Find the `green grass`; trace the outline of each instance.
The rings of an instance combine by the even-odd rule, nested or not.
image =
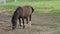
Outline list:
[[[17,0],[17,2],[14,2],[14,0],[7,0],[7,4],[5,5],[2,3],[0,3],[0,8],[1,12],[2,10],[6,11],[10,13],[14,11],[18,6],[31,5],[34,9],[36,14],[37,12],[37,14],[44,13],[48,13],[54,17],[55,18],[60,18],[60,1],[56,0],[28,0],[30,1],[26,0],[22,1],[24,0]]]

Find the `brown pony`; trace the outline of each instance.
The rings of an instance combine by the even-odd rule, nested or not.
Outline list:
[[[23,28],[25,28],[24,21],[25,18],[28,25],[28,17],[31,24],[31,18],[32,14],[34,11],[34,9],[30,6],[25,6],[19,7],[21,6],[18,7],[17,8],[14,13],[12,17],[12,21],[11,19],[12,23],[12,29],[15,29],[16,28],[17,20],[18,18],[19,22],[19,23],[21,27],[21,18],[23,23]]]

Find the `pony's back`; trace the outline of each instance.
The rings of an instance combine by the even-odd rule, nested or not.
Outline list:
[[[22,12],[24,17],[28,17],[29,16],[33,13],[34,9],[30,6],[24,6],[22,7],[23,11]]]

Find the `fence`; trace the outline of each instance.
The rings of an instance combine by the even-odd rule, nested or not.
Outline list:
[[[6,4],[6,0],[0,0],[0,3],[2,3]]]
[[[7,2],[7,0],[0,0],[0,3],[2,3],[6,4]],[[15,3],[17,0],[14,0]]]

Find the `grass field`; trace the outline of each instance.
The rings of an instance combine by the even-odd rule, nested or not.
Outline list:
[[[31,1],[33,0],[27,1],[29,0],[23,1],[24,0],[19,0],[16,2],[12,1],[14,0],[10,1],[12,0],[8,1],[8,0],[7,1],[6,5],[5,5],[1,3],[0,4],[0,10],[3,10],[9,12],[13,12],[16,8],[18,6],[29,5],[33,6],[34,10],[35,8],[35,13],[39,13],[37,14],[44,13],[51,13],[49,14],[53,15],[53,17],[59,18],[60,16],[59,17],[60,11],[60,1],[59,0],[53,1],[55,0],[47,1],[48,0],[44,1],[38,1],[40,0],[33,1],[35,0]],[[21,1],[21,2],[20,3],[20,1]]]
[[[9,13],[13,13],[18,6],[31,5],[34,9],[34,13],[38,15],[42,18],[41,16],[46,17],[43,15],[47,15],[48,13],[48,15],[53,17],[54,18],[58,19],[58,22],[52,22],[52,23],[47,21],[47,23],[42,23],[32,24],[34,25],[38,25],[43,27],[44,26],[48,27],[55,30],[58,30],[51,33],[52,34],[60,34],[60,1],[58,0],[17,0],[17,2],[15,2],[12,0],[7,0],[7,2],[5,6],[3,3],[0,3],[0,11],[5,11]],[[41,19],[44,20],[46,19]],[[37,20],[37,22],[38,22],[38,21]],[[43,30],[44,30],[44,29],[43,28]],[[33,29],[33,31],[34,31],[34,30]],[[32,33],[32,32],[31,31],[31,33]]]

